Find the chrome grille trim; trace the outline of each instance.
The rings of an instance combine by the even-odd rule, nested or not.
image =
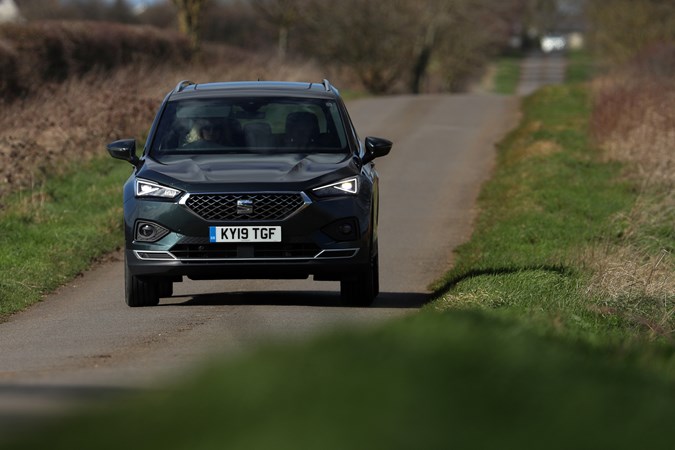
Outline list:
[[[153,251],[137,250],[133,251],[137,259],[144,260],[167,261],[174,261],[178,259],[172,253],[165,251]]]
[[[206,193],[186,194],[179,200],[179,204],[185,206],[189,211],[205,220],[214,221],[279,221],[288,219],[303,209],[311,203],[311,199],[303,192],[243,192],[241,193]],[[237,200],[253,200],[253,214],[237,214]]]
[[[358,248],[351,248],[349,249],[331,249],[323,250],[316,255],[314,259],[335,259],[350,258],[355,257],[359,250]]]
[[[282,257],[284,256],[274,257],[267,256],[259,257],[220,257],[208,258],[198,257],[186,258],[178,256],[172,252],[156,252],[159,253],[165,253],[172,256],[174,261],[186,263],[213,262],[234,261],[267,261],[271,262],[286,261],[308,261],[320,259],[345,259],[355,257],[359,251],[359,248],[351,248],[347,249],[317,249],[317,253],[311,256]],[[144,260],[149,258],[140,258]]]

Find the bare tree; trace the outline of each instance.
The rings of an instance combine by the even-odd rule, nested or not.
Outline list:
[[[469,81],[482,73],[490,57],[500,50],[508,46],[509,39],[516,28],[522,13],[522,0],[447,0],[446,12],[450,17],[445,23],[435,50],[436,55],[435,66],[448,91],[462,91]]]
[[[337,2],[322,0],[253,0],[257,12],[279,29],[278,51],[281,58],[287,53],[288,35],[291,28],[304,54],[315,57],[322,64],[348,69],[356,75],[366,89],[376,94],[404,90],[419,94],[430,73],[445,81],[446,86],[454,90],[459,88],[467,77],[476,73],[485,62],[490,52],[502,40],[504,47],[508,42],[508,34],[504,36],[504,24],[509,21],[511,5],[527,0],[341,0]]]
[[[337,64],[350,68],[370,92],[381,93],[390,91],[394,85],[404,83],[408,73],[408,67],[412,57],[414,25],[414,16],[411,6],[413,2],[406,0],[342,0],[338,2],[327,2],[323,0],[309,0],[307,6],[303,8],[302,25],[303,49],[309,52],[325,64]]]
[[[448,28],[452,26],[454,21],[453,12],[456,2],[453,0],[424,0],[414,3],[417,7],[416,15],[417,21],[417,29],[414,48],[413,49],[413,58],[411,72],[410,91],[415,94],[420,93],[422,82],[427,74],[429,65],[431,62],[439,43]]]

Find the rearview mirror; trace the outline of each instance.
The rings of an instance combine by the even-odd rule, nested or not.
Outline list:
[[[362,159],[363,164],[370,162],[376,158],[380,157],[385,156],[389,153],[393,145],[391,141],[385,139],[374,137],[366,137],[365,142],[365,154]]]
[[[139,159],[136,155],[136,141],[133,139],[124,139],[115,141],[107,145],[107,149],[110,155],[114,158],[124,160],[134,165],[138,163]]]

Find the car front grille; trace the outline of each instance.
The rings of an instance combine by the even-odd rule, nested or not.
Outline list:
[[[178,244],[173,246],[170,251],[176,258],[183,261],[196,260],[248,259],[281,259],[314,258],[322,250],[314,244],[307,243],[293,244],[277,243],[235,244],[212,244]]]
[[[206,220],[235,221],[266,221],[283,220],[302,208],[306,203],[302,195],[295,193],[258,193],[254,194],[191,194],[184,204],[196,214]],[[251,210],[245,211],[237,204],[244,202],[249,203]]]

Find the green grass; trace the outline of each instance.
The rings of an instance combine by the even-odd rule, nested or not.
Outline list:
[[[615,315],[602,313],[597,303],[583,292],[590,275],[581,262],[581,251],[600,242],[617,227],[615,216],[631,209],[637,197],[636,191],[626,182],[619,181],[620,166],[600,162],[588,139],[585,118],[590,114],[586,90],[578,85],[548,86],[524,101],[522,124],[499,146],[499,168],[492,180],[485,185],[480,198],[482,213],[477,221],[471,241],[458,248],[455,266],[435,287],[440,299],[430,307],[441,309],[480,309],[493,316],[510,317],[539,332],[601,345],[623,345],[646,338],[649,330]]]
[[[519,82],[521,57],[502,57],[497,60],[496,65],[496,70],[493,81],[493,92],[499,94],[507,94],[505,95],[515,94]]]
[[[582,50],[576,50],[568,52],[567,55],[568,65],[566,75],[566,80],[570,83],[580,83],[585,82],[591,79],[595,70],[594,63],[590,53],[586,48]]]
[[[123,240],[122,227],[121,185],[130,172],[131,167],[107,157],[103,157],[77,167],[67,175],[50,179],[34,189],[20,192],[5,199],[0,217],[0,318],[20,310],[38,301],[47,293],[68,281],[91,265],[92,261],[122,245]]]
[[[648,370],[661,370],[672,379],[675,375],[672,333],[674,322],[672,308],[675,292],[656,298],[640,285],[616,299],[590,288],[595,267],[604,264],[603,255],[612,253],[613,246],[632,240],[632,247],[642,249],[636,255],[654,255],[652,261],[663,251],[675,247],[671,215],[654,215],[648,225],[637,227],[626,222],[637,202],[648,204],[659,200],[655,198],[646,199],[650,194],[622,177],[622,165],[603,162],[588,136],[590,105],[587,88],[583,84],[571,83],[567,85],[546,87],[524,100],[522,123],[498,147],[498,169],[493,177],[483,188],[479,202],[482,212],[477,221],[472,239],[457,249],[454,268],[434,286],[439,297],[429,308],[439,310],[479,310],[491,317],[506,318],[518,322],[539,334],[595,346],[620,354],[628,349],[644,349],[644,356],[639,363]],[[589,59],[581,52],[571,56],[567,76],[576,81],[585,81],[592,69]],[[630,226],[630,236],[623,237]]]

